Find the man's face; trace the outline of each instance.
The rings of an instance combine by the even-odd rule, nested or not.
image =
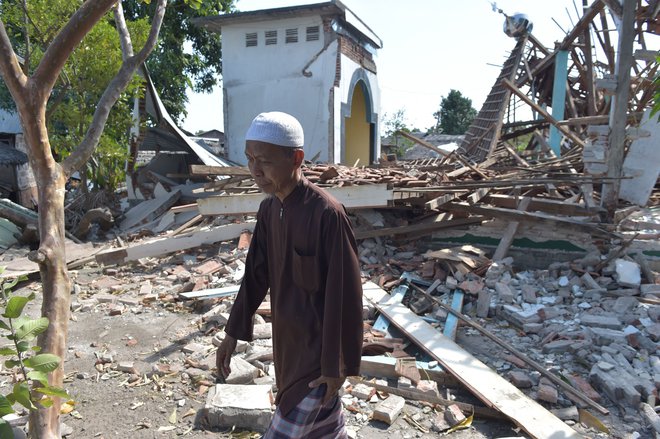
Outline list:
[[[262,142],[247,140],[245,152],[248,162],[248,166],[252,176],[259,187],[264,193],[277,195],[287,193],[287,189],[296,184],[296,163],[294,151],[287,148]]]

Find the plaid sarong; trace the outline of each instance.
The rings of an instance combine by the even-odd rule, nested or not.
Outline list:
[[[262,439],[346,439],[347,435],[344,428],[344,419],[342,411],[342,405],[338,397],[334,398],[323,407],[322,403],[326,388],[324,384],[313,389],[287,416],[282,415],[278,406],[268,429]]]

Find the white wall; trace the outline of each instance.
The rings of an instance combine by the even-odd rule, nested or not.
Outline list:
[[[331,113],[330,90],[334,82],[337,48],[336,41],[330,44],[307,69],[312,74],[310,78],[303,75],[303,68],[324,48],[324,37],[321,17],[304,17],[244,24],[226,25],[222,27],[223,49],[223,80],[225,103],[225,129],[227,137],[226,143],[229,159],[242,164],[246,163],[244,153],[244,136],[253,118],[259,113],[265,111],[284,111],[298,118],[305,132],[305,154],[309,159],[320,152],[318,159],[323,161],[328,160],[328,154]],[[318,41],[306,42],[306,26],[320,26],[320,37]],[[285,44],[285,29],[298,27],[298,43]],[[266,46],[264,34],[268,30],[278,30],[278,44]],[[258,46],[254,47],[245,47],[245,33],[258,32]]]

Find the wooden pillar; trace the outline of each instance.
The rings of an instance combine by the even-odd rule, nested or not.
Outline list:
[[[630,84],[630,71],[633,61],[633,44],[635,36],[634,32],[636,0],[624,0],[623,9],[623,16],[619,36],[618,58],[616,68],[617,87],[616,92],[612,99],[609,124],[610,130],[607,158],[607,177],[615,179],[603,184],[602,192],[601,205],[606,211],[608,221],[612,223],[617,205],[620,186],[620,180],[618,180],[622,175],[622,171],[626,134],[627,114]]]

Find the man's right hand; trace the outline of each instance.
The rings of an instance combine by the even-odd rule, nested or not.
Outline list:
[[[222,376],[223,378],[227,378],[231,372],[230,365],[231,357],[236,347],[237,343],[236,339],[227,334],[226,334],[224,339],[218,348],[216,355],[216,366],[218,374]]]

